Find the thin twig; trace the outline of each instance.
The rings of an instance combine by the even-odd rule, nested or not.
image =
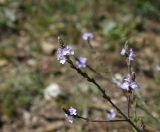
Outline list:
[[[87,65],[87,68],[91,71],[95,73],[100,77],[108,81],[110,81],[110,78],[105,77],[94,69],[89,65]]]
[[[81,119],[88,121],[89,122],[125,122],[127,121],[123,119],[111,120],[95,120],[83,117],[82,117],[78,115],[75,117]]]
[[[89,65],[87,63],[86,67],[91,71],[100,77],[106,80],[110,81],[110,78],[105,77],[94,69]],[[78,61],[80,61],[77,59],[79,58],[74,56],[74,59]]]

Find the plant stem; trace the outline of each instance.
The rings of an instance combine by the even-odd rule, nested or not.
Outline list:
[[[89,46],[89,47],[93,49],[93,48],[90,42],[90,37],[89,39],[88,37],[87,42]]]
[[[129,87],[127,98],[128,104],[128,117],[130,120],[130,114],[131,104],[131,100],[132,88]],[[133,78],[131,77],[132,75],[132,64],[131,66],[132,63],[129,59],[127,64],[128,66],[128,71],[129,77]]]
[[[99,120],[87,119],[89,118],[82,117],[78,115],[75,117],[81,119],[88,121],[89,122],[125,122],[127,120],[121,119],[117,120],[119,119],[115,120]]]
[[[128,98],[127,96],[128,100],[127,98],[128,102],[128,117],[130,120],[130,114],[131,102],[131,94],[132,93],[128,92]]]
[[[87,73],[82,71],[82,70],[78,68],[73,64],[72,60],[68,57],[67,58],[67,62],[70,64],[71,68],[72,68],[78,72],[76,73],[78,73],[82,76],[87,79],[87,81],[91,82],[92,83],[97,86],[98,90],[102,93],[104,99],[108,101],[119,113],[123,116],[123,118],[135,128],[137,132],[143,132],[127,117],[120,109],[120,108],[115,105],[110,98],[105,92],[106,91],[101,88],[101,87],[93,78],[89,77]]]

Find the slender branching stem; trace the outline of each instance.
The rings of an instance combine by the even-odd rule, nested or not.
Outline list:
[[[72,68],[77,71],[77,73],[81,75],[83,77],[87,79],[87,81],[88,81],[94,84],[97,88],[102,94],[104,99],[110,103],[117,111],[118,112],[119,112],[126,121],[134,127],[137,132],[142,132],[128,117],[124,114],[116,104],[114,104],[110,97],[106,94],[105,90],[102,88],[101,87],[94,79],[94,78],[89,77],[89,76],[85,71],[84,73],[81,69],[77,68],[69,57],[67,57],[67,62],[70,64],[71,68]]]

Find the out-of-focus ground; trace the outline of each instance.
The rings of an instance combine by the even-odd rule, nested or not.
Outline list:
[[[131,127],[128,123],[90,123],[80,120],[76,120],[72,125],[66,122],[62,107],[67,107],[72,106],[78,109],[79,113],[84,116],[96,119],[106,119],[105,109],[113,108],[101,98],[101,94],[89,83],[70,68],[68,64],[62,65],[56,60],[56,50],[59,46],[57,40],[58,35],[63,35],[67,44],[71,44],[74,48],[76,56],[81,55],[88,58],[88,64],[98,72],[108,79],[103,78],[88,70],[89,74],[95,78],[112,98],[115,103],[126,113],[127,112],[126,99],[120,89],[111,81],[113,76],[118,73],[124,77],[127,73],[127,67],[124,59],[120,54],[120,50],[127,40],[129,45],[135,49],[136,55],[136,61],[135,68],[137,76],[136,80],[140,83],[141,89],[134,91],[139,98],[137,112],[138,116],[142,118],[148,132],[156,132],[160,131],[160,74],[156,69],[156,65],[160,62],[160,0],[137,0],[133,1],[119,0],[115,1],[111,0],[87,0],[83,1],[67,0],[0,0],[0,132],[49,132],[53,131],[62,132],[129,132],[133,131]],[[91,41],[93,48],[92,50],[81,37],[83,33],[88,31],[94,33],[94,39]],[[55,84],[59,85],[51,95],[46,90],[48,86],[55,86]]]

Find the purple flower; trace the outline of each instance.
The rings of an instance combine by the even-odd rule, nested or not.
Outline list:
[[[126,53],[126,49],[124,48],[123,47],[120,53],[123,57]]]
[[[118,86],[122,89],[127,90],[129,89],[129,82],[125,81],[123,82]]]
[[[114,109],[109,110],[111,111],[107,111],[107,117],[109,120],[113,120],[116,116],[116,111],[115,113]]]
[[[129,50],[129,59],[130,61],[134,61],[135,55],[135,54],[132,48]]]
[[[79,57],[76,62],[77,67],[80,68],[85,68],[86,66],[87,58],[83,57]]]
[[[129,75],[128,76],[128,77],[124,79],[124,80],[119,86],[120,88],[125,90],[129,90],[129,88],[133,89],[137,89],[140,88],[139,84],[137,82],[133,81],[132,77]]]
[[[68,110],[70,116],[77,115],[76,111],[78,110],[74,109],[76,108],[70,107]]]
[[[136,89],[140,88],[140,87],[138,83],[134,81],[135,82],[131,82],[130,86],[132,89]]]
[[[61,64],[64,64],[66,61],[66,56],[74,55],[74,52],[71,46],[67,46],[59,48],[58,47],[57,54],[57,60],[59,60]]]
[[[160,72],[160,64],[157,64],[156,66],[156,70]]]
[[[129,87],[133,89],[137,89],[140,88],[139,84],[136,82],[132,82],[130,83],[126,81],[122,82],[119,86],[120,88],[125,90],[129,90]]]
[[[75,116],[77,115],[77,110],[75,108],[71,107],[67,110],[67,113],[65,115],[70,123],[73,123],[74,117]]]
[[[84,40],[92,39],[93,38],[93,34],[89,32],[87,32],[83,34],[82,37]]]

